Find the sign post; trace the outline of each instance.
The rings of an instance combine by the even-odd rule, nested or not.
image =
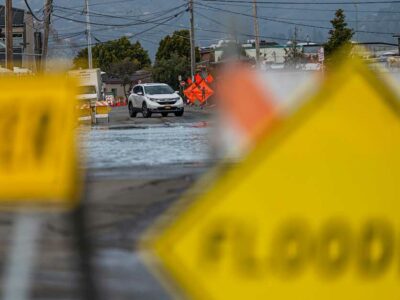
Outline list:
[[[324,64],[325,58],[324,47],[320,47],[318,51],[318,60],[321,65],[322,71],[324,71]]]
[[[29,299],[31,287],[31,279],[38,249],[37,240],[40,235],[41,229],[41,218],[37,215],[25,213],[19,213],[15,222],[13,230],[13,235],[14,239],[11,246],[8,259],[4,269],[3,298],[5,300],[22,300]]]

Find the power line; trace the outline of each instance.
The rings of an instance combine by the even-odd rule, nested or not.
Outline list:
[[[331,9],[327,8],[321,9],[309,7],[283,7],[269,6],[258,2],[258,6],[261,8],[265,8],[271,10],[280,10],[301,11],[320,11],[325,12],[329,11],[334,12],[338,9]],[[400,14],[400,11],[394,11],[372,10],[355,10],[347,9],[344,11],[354,13],[354,12],[373,13],[397,14]],[[213,2],[213,5],[217,5],[239,7],[249,8],[249,4],[239,3],[238,3]]]
[[[24,0],[25,4],[28,9],[30,13],[33,17],[35,19],[40,22],[44,22],[44,20],[39,19],[32,10],[27,0]]]
[[[133,35],[128,38],[131,39],[137,36],[147,32],[162,25],[165,25],[165,23],[169,22],[169,21],[182,15],[185,11],[183,11],[178,14],[174,14],[176,15],[169,17],[171,18],[165,21],[166,22],[159,23],[147,29]]]
[[[142,21],[138,21],[134,23],[115,24],[105,23],[90,22],[91,25],[101,26],[110,27],[127,27],[137,25],[150,23],[151,22]],[[59,18],[77,23],[85,24],[88,22],[81,20],[79,20],[67,17],[61,16],[62,15],[53,14],[53,15],[58,17]]]
[[[79,36],[85,34],[85,31],[81,31],[77,32],[68,32],[61,34],[58,35],[59,38],[63,38],[66,39]],[[157,32],[147,33],[148,36],[154,36],[160,39],[161,35],[170,35],[171,33],[160,28],[159,28]],[[104,31],[104,29],[99,29],[95,31],[99,33],[96,33],[96,36],[103,36],[103,37],[115,39],[115,35],[113,34],[108,34],[100,33]],[[219,38],[211,37],[205,37],[203,36],[199,38],[196,38],[197,41],[217,41],[221,39],[219,36]],[[175,33],[172,33],[176,36],[189,40],[190,38],[186,36]],[[140,36],[139,40],[149,41]],[[153,41],[152,41],[154,44],[159,45]],[[198,14],[197,10],[195,14]],[[124,35],[128,37],[130,36],[126,35]],[[94,30],[91,31],[94,32]]]
[[[231,28],[230,26],[222,23],[206,16],[206,15],[199,13],[201,12],[196,11],[196,15],[197,14],[208,20],[213,22],[216,24],[223,26],[228,29]],[[287,40],[289,39],[285,38],[270,36],[260,35],[261,38],[265,38],[267,39],[274,40],[289,41]],[[242,36],[253,37],[254,35],[250,33],[237,32],[238,34]],[[305,40],[297,40],[300,42],[308,42]],[[227,33],[232,34],[232,32],[224,32]],[[214,30],[213,32],[215,32]]]
[[[315,25],[309,24],[299,23],[272,18],[269,17],[257,16],[258,19],[260,19],[278,23],[280,23],[292,25],[304,27],[315,28],[327,30],[331,30],[331,28],[329,27]],[[218,11],[221,11],[227,13],[239,15],[253,18],[253,15],[248,14],[229,10],[228,9],[224,9],[217,7],[210,6],[203,3],[198,3],[198,5],[200,5],[204,7]],[[362,33],[375,34],[388,35],[392,35],[395,33],[381,32],[367,31],[363,31],[359,30],[361,31],[356,31]],[[205,1],[209,1],[207,0],[202,0]]]
[[[124,16],[118,15],[112,15],[101,13],[91,12],[91,16],[93,17],[97,16],[100,17],[117,18],[117,19],[138,20],[131,17]],[[326,9],[299,8],[277,7],[271,7],[259,6],[263,8],[274,9],[298,10],[327,11]],[[319,22],[329,22],[330,20],[315,19],[309,20],[305,19],[287,18],[271,18],[277,20],[289,20],[296,21]],[[150,13],[153,14],[157,14],[166,13],[181,7],[186,6],[186,3],[181,5],[177,6],[168,10],[158,12]],[[72,10],[77,12],[82,13],[81,11],[69,8],[58,6],[54,7],[64,10]],[[363,12],[376,13],[382,11],[370,11],[372,10],[366,11],[358,10],[358,12]],[[233,6],[248,7],[248,5],[242,4],[233,4]],[[389,12],[385,11],[382,13],[391,13],[400,14],[400,12],[393,11]],[[214,3],[217,5],[232,5],[227,3]],[[363,20],[362,23],[369,22],[377,22],[372,20]],[[386,22],[395,22],[398,20],[383,20]],[[348,20],[348,22],[356,22],[353,20]],[[347,10],[345,12],[351,12],[353,11]],[[147,16],[151,14],[146,14]],[[331,10],[334,11],[336,10]]]
[[[155,25],[142,31],[135,34],[127,38],[130,39],[147,32],[153,29],[163,25],[167,25],[166,23],[182,15],[186,10],[183,11],[179,12],[178,13],[168,17],[166,20],[160,23],[150,22],[148,23],[154,23]],[[78,45],[69,48],[79,48],[87,46],[88,45]],[[102,44],[106,43],[108,42],[101,42],[103,43],[98,43],[95,45]]]
[[[306,27],[317,28],[325,30],[330,30],[331,28],[322,26],[318,26],[310,24],[304,24],[292,22],[289,21],[300,21],[301,19],[278,18],[274,18],[264,17],[260,16],[260,19],[264,19],[269,21],[293,25]],[[91,23],[95,26],[122,27],[126,27],[134,25],[139,25],[155,23],[148,20],[139,20],[134,23],[121,24],[117,24]],[[105,14],[98,12],[94,12],[90,15],[101,17],[115,18],[122,19],[134,20],[134,18],[126,16]],[[244,6],[247,4],[232,4],[225,1],[207,1],[212,2],[216,5],[223,5]],[[150,14],[146,14],[146,16],[151,15],[156,15],[181,7],[188,5],[186,3],[170,9],[152,13]],[[208,6],[211,10],[222,10],[229,13],[240,14],[250,17],[249,15],[220,8]],[[73,11],[76,13],[82,14],[82,11],[67,7],[57,6],[58,9],[65,10]],[[377,32],[367,31],[358,31],[360,32],[374,34],[379,34],[392,35],[392,33]],[[304,8],[298,8],[278,7],[274,7],[274,9],[293,9],[301,10]],[[80,23],[84,23],[84,21],[68,18],[68,20]],[[325,22],[325,20],[303,20],[309,22]],[[278,39],[285,40],[277,37],[268,37],[267,38]],[[251,3],[246,1],[242,1],[242,3]],[[67,18],[64,16],[59,16],[63,19]],[[95,31],[100,31],[104,29],[92,30]],[[201,5],[206,6],[204,3],[200,3]],[[214,31],[210,30],[207,32],[216,32]],[[250,34],[242,34],[248,36]],[[203,7],[204,10],[208,8]],[[313,10],[311,8],[306,10]],[[166,18],[158,20],[161,21]],[[326,20],[327,23],[330,20]],[[350,19],[348,22],[352,22]],[[387,22],[391,22],[388,19]],[[203,31],[207,29],[201,29]]]
[[[263,4],[285,5],[354,5],[354,1],[336,2],[309,2],[311,1],[305,2],[283,1],[278,2],[274,1],[257,1],[258,3]],[[248,1],[244,0],[201,0],[201,2],[212,2],[217,3],[215,2],[226,3],[246,3],[250,5],[253,2],[249,0]],[[359,1],[356,3],[361,4],[366,4],[364,5],[373,4],[393,4],[400,3],[400,1],[398,0],[385,1],[387,0],[383,1]]]
[[[110,5],[110,1],[105,1],[107,2],[94,3],[89,6],[97,6],[106,5]],[[112,4],[121,3],[133,2],[135,0],[122,0],[118,1],[112,1]]]
[[[124,23],[116,24],[106,23],[90,22],[91,25],[99,26],[112,27],[127,27],[136,25],[147,24],[157,24],[157,22],[162,21],[163,21],[169,18],[171,16],[165,16],[167,17],[160,18],[155,21],[149,21],[153,19],[149,19],[145,20],[136,19],[136,22],[130,23]],[[56,14],[52,14],[62,19],[63,19],[77,23],[86,24],[87,22],[83,20],[80,20],[63,16]],[[187,10],[181,10],[173,15],[173,16],[177,16],[182,13],[186,11]],[[103,15],[106,16],[108,15]]]
[[[223,34],[230,35],[233,33],[232,32],[217,30],[201,28],[202,27],[196,27],[197,32],[198,31],[214,33],[218,33]],[[260,38],[262,38],[274,40],[288,40],[285,38],[277,37],[264,35],[260,35]],[[189,28],[185,26],[180,25],[162,24],[163,26],[167,26],[171,27],[184,29],[188,30]],[[254,34],[239,32],[240,35],[253,38]],[[76,45],[78,46],[74,46],[77,48],[85,47],[87,45]],[[195,14],[200,14],[197,10]],[[146,23],[155,23],[150,21],[149,21]],[[298,40],[300,41],[307,42],[304,40]],[[104,29],[100,29],[96,31],[100,31]],[[219,40],[217,39],[212,39],[215,40]],[[205,17],[204,15],[201,16]],[[217,22],[220,24],[222,23]],[[134,35],[137,36],[137,35],[138,34]]]
[[[137,23],[144,24],[155,24],[154,28],[149,28],[130,37],[131,38],[138,36],[151,30],[157,27],[162,25],[176,28],[189,29],[188,27],[175,24],[167,24],[169,18],[174,16],[169,16],[164,18],[165,22],[153,22],[149,20],[141,20]],[[196,27],[196,30],[200,32],[205,32],[218,33],[222,34],[231,35],[231,32]],[[196,2],[202,6],[205,6],[214,10],[221,10],[227,13],[242,14],[240,15],[251,16],[249,15],[240,13],[220,8],[210,6],[203,3]],[[331,28],[306,24],[301,24],[290,22],[290,24],[301,26],[305,26],[315,28],[321,28],[326,30],[330,30]],[[276,40],[287,40],[286,38],[270,36],[260,35],[261,38]],[[259,17],[261,18],[282,23],[287,23],[278,19]],[[239,33],[240,35],[249,37],[253,37],[253,35],[249,33]],[[117,24],[118,27],[126,26],[130,26],[132,24],[138,24],[136,23],[131,23],[127,24]],[[77,37],[85,32],[78,32],[76,33],[68,33],[71,34],[77,34]],[[82,23],[82,21],[74,19],[71,19],[71,21]],[[101,26],[105,26],[114,27],[109,24],[103,24],[102,22]],[[77,45],[73,47],[80,48],[87,45]],[[378,34],[392,34],[388,33],[376,32]],[[104,29],[99,29],[96,31],[104,31]],[[365,32],[368,33],[376,33],[374,32]],[[196,15],[200,13],[196,11]],[[203,7],[204,10],[208,8]],[[363,30],[359,32],[364,32]],[[215,20],[211,20],[215,22]],[[180,12],[183,13],[184,11]]]
[[[119,19],[133,20],[137,20],[138,15],[136,16],[119,15],[115,14],[112,15],[94,11],[91,11],[91,17],[103,17]],[[145,14],[144,16],[149,17],[147,16],[157,15],[161,16],[176,10],[185,6],[187,6],[187,4],[183,4],[167,9],[163,10]],[[82,10],[80,10],[73,8],[66,7],[55,5],[56,10],[67,11],[71,11],[75,12],[75,15],[82,15]],[[139,15],[143,17],[143,14]]]
[[[107,2],[94,3],[90,4],[90,7],[97,6],[106,5],[110,5],[110,1],[105,1]],[[112,4],[121,3],[133,2],[133,0],[122,0],[118,1],[112,1]],[[81,6],[73,6],[75,7],[71,7],[74,8],[78,8]]]
[[[200,27],[196,27],[196,30],[199,31],[207,32],[224,34],[231,35],[231,32],[225,31],[215,30],[202,28]],[[285,38],[276,37],[263,35],[260,35],[260,38],[262,38],[274,40],[282,40],[287,41],[287,39]],[[188,30],[189,28],[184,26],[167,24],[163,24],[163,26],[171,26],[176,28],[177,27]],[[245,33],[239,32],[240,35],[252,38],[254,37],[254,35],[250,33]],[[87,46],[86,44],[83,44],[79,45],[75,45],[68,48],[82,48]],[[305,40],[299,40],[297,41],[304,42],[308,42]],[[57,49],[57,46],[53,48]],[[106,43],[108,42],[102,42],[104,43],[102,44]],[[218,40],[220,39],[216,39],[214,40]],[[138,34],[134,35],[137,36]],[[130,37],[131,38],[134,36]]]

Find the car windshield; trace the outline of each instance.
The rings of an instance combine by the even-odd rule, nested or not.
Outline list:
[[[174,92],[174,91],[170,86],[166,85],[155,85],[153,86],[145,86],[145,90],[146,94],[152,95],[167,94],[173,94]]]
[[[79,89],[79,94],[94,94],[98,93],[96,91],[96,87],[94,86],[80,86]]]

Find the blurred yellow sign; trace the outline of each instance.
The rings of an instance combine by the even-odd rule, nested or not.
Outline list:
[[[309,101],[276,132],[260,143],[258,147],[246,160],[219,179],[209,192],[190,205],[171,223],[146,241],[149,249],[167,274],[171,277],[190,299],[390,299],[400,294],[400,111],[396,96],[379,77],[357,60],[342,65],[337,72],[329,76],[320,92]]]
[[[54,76],[41,77],[3,77],[0,82],[0,202],[13,204],[24,203],[69,204],[72,200],[77,181],[76,143],[74,131],[76,122],[75,108],[76,104],[74,99],[76,98],[75,87],[65,76]]]

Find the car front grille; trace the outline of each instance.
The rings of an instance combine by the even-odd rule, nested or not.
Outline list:
[[[157,101],[158,104],[163,105],[172,105],[176,103],[178,101],[174,100],[165,100],[161,101]]]

